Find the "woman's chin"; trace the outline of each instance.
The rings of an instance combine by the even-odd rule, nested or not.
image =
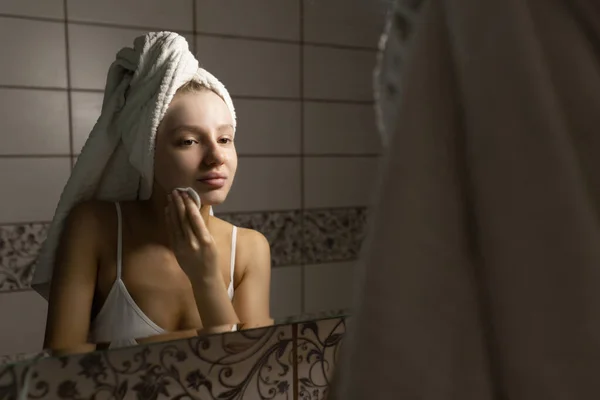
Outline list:
[[[206,205],[215,206],[222,204],[225,200],[226,196],[225,194],[213,193],[205,193],[200,195],[201,203],[202,205]]]

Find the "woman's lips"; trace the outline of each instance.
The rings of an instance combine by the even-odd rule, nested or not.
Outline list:
[[[209,178],[205,179],[201,179],[197,181],[207,186],[214,188],[220,188],[224,186],[227,179],[223,178]]]

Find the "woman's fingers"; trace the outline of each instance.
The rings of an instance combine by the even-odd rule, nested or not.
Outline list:
[[[188,242],[191,245],[195,247],[197,243],[194,233],[187,215],[186,204],[183,200],[188,196],[184,193],[180,193],[175,191],[173,195],[174,201],[176,206],[177,214],[180,226],[184,237]]]
[[[187,217],[190,223],[190,226],[195,236],[202,245],[208,245],[212,243],[212,236],[208,230],[204,220],[202,217],[198,208],[189,195],[185,195],[185,202],[187,213]]]
[[[167,219],[171,238],[174,244],[184,239],[184,232],[179,219],[175,202],[172,195],[168,195],[167,215]]]

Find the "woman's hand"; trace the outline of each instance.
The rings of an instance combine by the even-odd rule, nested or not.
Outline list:
[[[197,206],[187,193],[175,190],[168,197],[168,204],[165,210],[168,234],[171,247],[180,266],[192,281],[199,280],[209,280],[220,277],[217,261],[217,246],[204,221]]]

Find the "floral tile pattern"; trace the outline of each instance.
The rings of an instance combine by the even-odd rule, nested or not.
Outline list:
[[[14,400],[18,399],[18,396],[27,383],[26,380],[28,372],[29,372],[30,364],[25,362],[1,365],[0,366],[0,399],[5,400]]]
[[[218,214],[218,217],[240,227],[252,229],[256,230],[264,234],[270,244],[271,248],[272,266],[293,265],[297,265],[301,263],[302,254],[301,241],[301,233],[300,222],[301,214],[299,210],[295,211],[244,213]]]
[[[28,288],[33,275],[35,259],[46,236],[48,224],[32,223],[31,224],[9,225],[4,225],[0,226],[0,291],[23,289]]]
[[[67,357],[45,358],[30,368],[28,399],[34,399],[142,399],[147,400],[170,399],[293,399],[293,348],[292,325],[286,325],[176,341],[109,351],[103,351]]]
[[[0,399],[119,399],[155,400],[164,399],[241,399],[314,400],[326,398],[330,382],[346,330],[346,317],[338,317],[291,324],[132,347],[52,358],[42,354],[28,361],[0,366]]]
[[[219,217],[238,226],[257,230],[265,235],[271,245],[272,261],[273,266],[297,265],[350,260],[357,258],[363,238],[367,212],[365,208],[305,210],[303,222],[301,210],[246,213],[238,213],[218,214]],[[14,225],[0,225],[0,292],[28,288],[35,268],[35,260],[47,233],[48,224],[34,223]]]
[[[304,243],[302,252],[304,257],[303,263],[308,264],[352,260],[358,257],[364,237],[367,218],[367,208],[340,208],[333,209],[305,210],[303,223]]]
[[[298,400],[319,400],[326,399],[341,345],[346,331],[346,318],[333,318],[297,324],[297,364]]]

